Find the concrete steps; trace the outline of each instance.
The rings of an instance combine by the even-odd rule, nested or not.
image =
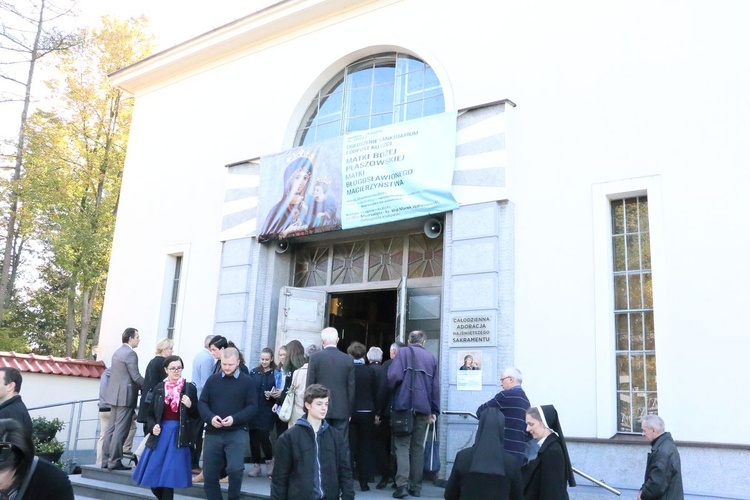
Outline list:
[[[131,476],[133,471],[109,471],[94,465],[85,465],[81,467],[82,474],[69,476],[77,500],[95,499],[100,500],[127,500],[154,499],[153,495],[149,488],[136,485]],[[190,500],[196,498],[205,498],[202,482],[198,483],[189,488],[175,490],[175,500]],[[262,492],[245,491],[244,483],[241,498],[246,499],[268,499],[269,495]],[[227,491],[227,484],[221,484],[222,490]]]

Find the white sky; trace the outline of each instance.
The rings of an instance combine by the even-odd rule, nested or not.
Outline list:
[[[151,28],[157,38],[158,50],[163,50],[230,22],[250,14],[280,0],[216,0],[212,2],[204,0],[80,0],[79,5],[88,23],[95,22],[103,15],[108,14],[121,18],[136,17],[142,14],[149,19]]]
[[[97,24],[103,15],[109,15],[123,19],[143,15],[148,18],[150,31],[154,34],[157,47],[157,52],[171,47],[276,3],[281,0],[214,0],[213,2],[204,0],[78,0],[78,9],[81,14],[76,20],[76,26],[92,26]],[[17,137],[21,109],[20,104],[1,103],[0,108],[0,140]],[[36,98],[41,98],[44,91],[42,83],[44,75],[37,73],[37,78],[34,84],[33,93]],[[27,0],[16,0],[20,3]],[[4,84],[0,79],[0,85]]]

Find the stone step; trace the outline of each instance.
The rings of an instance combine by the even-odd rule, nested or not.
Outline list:
[[[132,479],[132,471],[110,471],[95,465],[83,465],[81,469],[81,475],[69,475],[77,499],[87,497],[105,500],[133,500],[146,498],[153,499],[153,495],[149,488],[138,486]],[[267,480],[250,480],[256,488],[248,488],[244,482],[240,498],[245,499],[269,499]],[[196,483],[191,488],[179,489],[175,490],[175,499],[191,500],[195,498],[205,498],[203,483]],[[222,491],[226,491],[228,487],[226,484],[221,484]]]

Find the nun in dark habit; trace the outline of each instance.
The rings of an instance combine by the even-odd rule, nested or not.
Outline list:
[[[538,407],[533,407],[526,411],[527,430],[537,442],[539,446],[537,456],[528,462],[522,469],[522,473],[524,484],[524,499],[529,500],[568,500],[567,485],[572,487],[576,485],[567,449],[557,413],[553,405],[546,405]]]
[[[482,412],[473,447],[458,451],[443,497],[448,500],[496,499],[501,500],[523,500],[522,481],[517,460],[504,449],[504,437],[505,417],[496,407]]]

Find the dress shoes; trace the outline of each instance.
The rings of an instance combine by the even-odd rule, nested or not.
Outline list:
[[[118,464],[113,467],[109,467],[109,470],[118,471],[128,471],[132,470],[132,467],[126,466],[120,463],[121,464]]]
[[[381,490],[379,489],[384,489],[388,486],[389,480],[388,478],[383,478],[377,483],[376,488],[376,489]]]
[[[396,488],[396,490],[392,493],[393,498],[404,498],[408,496],[409,494],[406,486],[400,486]]]
[[[412,489],[408,489],[408,493],[410,496],[417,497],[421,497],[421,493],[418,491]]]
[[[370,491],[370,488],[367,482],[365,481],[361,481],[359,482],[361,489],[361,491]]]

